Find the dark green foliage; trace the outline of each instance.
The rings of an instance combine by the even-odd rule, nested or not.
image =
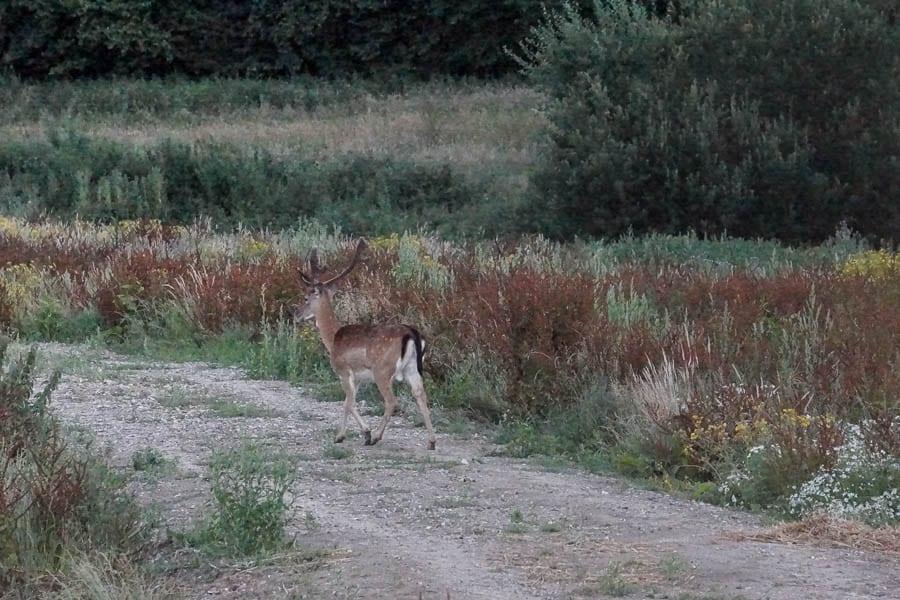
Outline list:
[[[531,226],[561,236],[616,236],[628,231],[677,233],[693,230],[701,233],[773,238],[794,242],[826,239],[843,221],[870,238],[900,238],[900,60],[900,32],[880,0],[842,0],[826,4],[805,0],[724,3],[702,0],[686,3],[676,19],[657,19],[624,0],[615,0],[592,21],[568,7],[533,35],[523,52],[525,71],[550,93],[550,131],[542,165],[534,179],[535,197],[530,215]]]
[[[134,147],[58,131],[47,141],[0,143],[0,205],[3,211],[32,216],[47,214],[68,218],[76,215],[87,219],[105,221],[120,219],[153,218],[172,223],[190,223],[200,216],[208,216],[221,226],[287,227],[302,217],[317,217],[352,233],[378,235],[428,225],[453,234],[479,228],[470,209],[460,219],[457,213],[485,195],[479,184],[457,174],[447,165],[426,165],[381,158],[356,156],[342,157],[321,163],[298,152],[282,156],[260,149],[247,149],[211,142],[192,145],[168,141],[148,148]]]
[[[0,6],[0,66],[26,77],[180,73],[185,75],[262,76],[308,73],[330,77],[345,77],[348,73],[432,76],[436,74],[494,76],[510,72],[514,65],[504,48],[517,44],[539,20],[541,3],[537,0],[465,0],[457,3],[444,0],[387,1],[379,0],[328,0],[312,3],[301,0],[241,0],[180,2],[176,0],[85,0],[81,1],[11,0]]]
[[[150,0],[89,0],[84,2],[51,0],[9,0],[0,7],[0,64],[23,76],[51,76],[92,75],[134,72],[154,72],[172,59],[171,35],[159,29],[154,19],[154,2]]]

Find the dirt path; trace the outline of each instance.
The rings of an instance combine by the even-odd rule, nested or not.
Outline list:
[[[396,598],[512,600],[610,597],[704,599],[835,599],[900,597],[900,561],[895,557],[850,551],[730,540],[726,534],[761,528],[757,518],[637,488],[625,481],[569,470],[554,472],[533,462],[496,457],[497,447],[478,434],[454,436],[439,432],[436,452],[425,450],[425,431],[398,417],[381,444],[365,448],[358,437],[344,442],[350,456],[336,456],[330,442],[340,405],[319,401],[283,382],[246,380],[238,370],[199,364],[153,363],[91,349],[50,344],[40,348],[45,360],[67,372],[54,396],[56,411],[65,421],[93,430],[115,466],[130,470],[134,451],[150,447],[177,461],[175,472],[159,479],[138,481],[135,491],[142,502],[157,506],[164,525],[178,530],[203,514],[209,487],[202,477],[209,452],[250,438],[280,448],[299,458],[295,510],[289,526],[301,548],[325,551],[317,563],[283,562],[261,567],[199,570],[177,576],[184,598]],[[255,406],[260,416],[227,418],[215,406]]]

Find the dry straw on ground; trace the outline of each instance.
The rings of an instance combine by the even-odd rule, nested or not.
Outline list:
[[[895,527],[885,528],[873,528],[863,523],[830,517],[825,515],[814,515],[795,522],[782,523],[759,532],[745,533],[739,532],[726,537],[740,541],[754,541],[801,545],[823,546],[844,549],[852,549],[900,554],[900,528]]]

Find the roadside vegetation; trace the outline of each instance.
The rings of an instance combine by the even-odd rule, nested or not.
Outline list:
[[[496,425],[510,455],[566,455],[588,466],[644,478],[723,504],[772,509],[797,517],[822,510],[876,524],[891,524],[898,520],[897,471],[900,323],[900,258],[892,252],[868,250],[863,241],[846,234],[819,246],[796,250],[776,243],[659,236],[565,245],[538,238],[509,242],[452,243],[422,233],[371,238],[366,267],[353,274],[336,307],[344,321],[400,320],[417,323],[431,342],[427,368],[432,402]],[[346,261],[354,240],[312,223],[280,232],[213,233],[201,223],[188,228],[145,221],[98,225],[86,223],[30,223],[8,218],[0,224],[4,325],[28,339],[98,340],[120,349],[170,357],[218,359],[245,366],[252,375],[333,386],[334,379],[315,332],[292,324],[290,311],[302,291],[295,271],[313,246],[333,265]]]
[[[133,472],[108,467],[104,448],[97,447],[90,432],[65,427],[54,414],[52,396],[61,373],[38,373],[36,350],[15,351],[5,339],[0,344],[0,598],[65,598],[78,599],[121,598],[144,600],[178,597],[176,581],[168,576],[186,565],[184,556],[217,562],[237,559],[258,562],[277,560],[313,561],[319,554],[299,551],[283,532],[291,512],[289,488],[293,479],[293,462],[287,457],[255,444],[247,443],[215,452],[207,465],[212,500],[201,518],[186,531],[166,531],[164,540],[154,513],[135,499],[128,484],[133,476],[154,480],[172,476],[176,464],[154,448],[143,448],[132,455]],[[171,554],[159,552],[167,543],[192,551]]]
[[[56,372],[43,382],[35,376],[35,350],[16,356],[4,340],[0,345],[0,511],[0,596],[18,598],[87,598],[118,597],[150,600],[167,596],[159,581],[150,581],[137,565],[149,540],[150,524],[143,510],[125,490],[127,478],[109,469],[89,439],[66,431],[51,411],[51,395],[60,375]]]

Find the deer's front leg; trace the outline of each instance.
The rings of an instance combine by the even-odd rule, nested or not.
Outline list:
[[[340,427],[334,439],[335,443],[342,443],[346,437],[347,423],[348,416],[352,415],[357,422],[364,436],[366,445],[371,443],[371,432],[359,414],[356,403],[356,386],[351,373],[350,375],[340,377],[342,385],[345,392],[345,397],[344,408]]]

